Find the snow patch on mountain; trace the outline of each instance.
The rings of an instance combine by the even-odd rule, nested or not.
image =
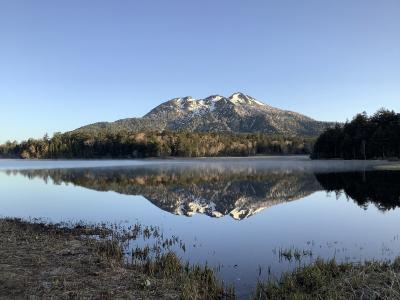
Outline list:
[[[111,123],[97,123],[82,127],[77,130],[87,130],[91,131],[106,128],[117,131],[119,128],[136,132],[145,131],[159,131],[168,130],[172,131],[207,132],[259,133],[272,134],[311,136],[317,136],[325,129],[332,126],[332,123],[320,122],[298,113],[276,108],[263,103],[248,95],[239,92],[227,97],[218,95],[214,95],[201,99],[195,99],[190,96],[172,99],[159,105],[153,109],[142,118],[131,118],[119,120]]]

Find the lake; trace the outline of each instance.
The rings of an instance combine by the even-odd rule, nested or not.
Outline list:
[[[40,218],[50,222],[80,222],[118,224],[123,227],[137,223],[159,226],[165,236],[176,236],[185,244],[185,248],[173,247],[180,257],[193,263],[207,264],[216,267],[218,276],[226,282],[235,285],[238,298],[248,298],[257,281],[271,276],[279,277],[282,272],[313,261],[318,257],[335,258],[340,261],[360,262],[366,259],[391,259],[400,254],[400,174],[395,163],[379,161],[312,161],[305,157],[257,157],[253,158],[224,158],[157,160],[118,160],[88,161],[81,160],[51,161],[0,160],[0,215],[4,217]],[[142,245],[149,241],[136,241]],[[296,257],[287,254],[296,252]]]

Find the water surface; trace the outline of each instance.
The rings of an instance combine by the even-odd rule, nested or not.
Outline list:
[[[400,210],[400,172],[393,170],[393,163],[370,161],[311,161],[304,157],[253,158],[237,158],[127,161],[40,161],[0,160],[0,216],[31,218],[43,218],[52,222],[66,221],[105,222],[124,224],[140,223],[160,226],[165,234],[178,236],[186,245],[186,251],[175,249],[182,258],[193,262],[218,266],[218,275],[226,281],[235,284],[239,298],[247,298],[257,280],[272,276],[278,277],[282,271],[291,269],[300,264],[310,263],[318,257],[333,258],[344,261],[361,261],[365,259],[391,259],[399,254]],[[305,250],[305,255],[298,260],[289,260],[279,254],[282,249],[294,249]]]

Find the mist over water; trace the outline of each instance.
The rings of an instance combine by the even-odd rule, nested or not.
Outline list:
[[[184,259],[196,263],[206,263],[218,267],[218,275],[226,281],[235,283],[239,297],[247,297],[257,280],[272,276],[278,277],[281,272],[314,261],[317,257],[334,258],[343,261],[361,261],[365,259],[391,259],[399,254],[400,213],[398,208],[400,204],[400,172],[396,171],[393,163],[378,161],[311,161],[305,157],[258,157],[254,158],[231,158],[123,161],[40,161],[0,160],[0,192],[1,204],[0,215],[9,217],[42,218],[52,222],[69,221],[104,222],[130,225],[136,223],[159,226],[167,236],[177,235],[186,245],[185,251],[178,248],[173,249]],[[280,253],[286,249],[306,251],[298,260],[285,258]]]

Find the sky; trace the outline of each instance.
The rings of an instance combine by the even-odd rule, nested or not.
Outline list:
[[[382,107],[400,111],[400,0],[251,0],[204,0],[200,1],[180,0],[107,0],[0,0],[0,143],[9,140],[20,140],[69,130],[98,121],[112,121],[123,118],[142,116],[155,106],[172,98],[186,96],[202,98],[215,94],[227,96],[240,91],[273,106],[299,112],[318,120],[344,121],[363,111],[371,113]]]

